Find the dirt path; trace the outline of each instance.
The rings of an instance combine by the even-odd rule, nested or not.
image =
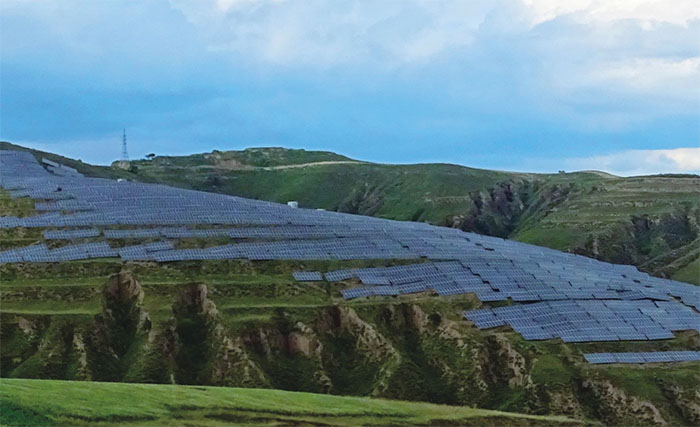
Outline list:
[[[318,162],[315,162],[299,164],[284,165],[276,166],[264,167],[260,167],[257,169],[268,170],[276,170],[297,168],[301,168],[309,166],[331,165],[336,164],[367,164],[367,162],[353,161],[322,161]]]

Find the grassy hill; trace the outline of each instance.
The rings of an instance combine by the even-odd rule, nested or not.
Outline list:
[[[197,189],[279,202],[297,200],[302,207],[318,208],[402,220],[424,221],[574,252],[613,262],[633,264],[650,273],[700,284],[700,278],[692,267],[699,263],[700,247],[696,241],[700,236],[700,177],[692,175],[663,175],[623,178],[595,171],[551,174],[533,174],[483,170],[447,164],[389,165],[350,161],[328,162],[325,157],[309,152],[290,151],[285,157],[283,149],[272,149],[269,154],[277,167],[260,167],[261,162],[249,161],[251,149],[239,152],[218,152],[186,157],[158,157],[133,163],[139,179]],[[293,159],[298,167],[283,167]],[[267,149],[256,149],[257,157]]]
[[[441,405],[364,398],[344,397],[272,390],[191,386],[133,384],[36,380],[2,379],[0,383],[0,423],[4,426],[19,426],[57,424],[84,425],[126,424],[139,425],[228,425],[232,424],[261,425],[487,425],[511,426],[538,425],[579,425],[583,423],[562,417],[536,416]]]
[[[667,341],[564,343],[557,340],[527,341],[507,327],[481,331],[462,318],[462,312],[482,305],[472,294],[447,297],[425,294],[346,301],[339,294],[345,284],[296,283],[291,272],[301,270],[327,270],[384,265],[391,261],[273,261],[219,260],[161,264],[97,259],[73,262],[0,265],[0,377],[0,398],[4,424],[12,422],[58,423],[209,424],[225,423],[448,424],[495,424],[548,422],[540,419],[483,417],[469,407],[538,415],[557,414],[614,425],[659,424],[696,425],[700,422],[695,393],[700,380],[697,362],[687,363],[599,366],[585,363],[582,354],[589,352],[700,349],[698,333],[686,331]],[[372,179],[386,179],[396,183],[380,193],[381,207],[400,217],[400,196],[419,201],[409,189],[421,185],[424,192],[466,193],[462,212],[440,203],[441,214],[427,209],[420,215],[447,215],[446,224],[498,234],[548,236],[555,245],[562,230],[587,229],[583,236],[596,232],[597,244],[586,237],[579,249],[603,252],[618,243],[628,245],[614,253],[655,254],[652,263],[664,266],[695,255],[696,240],[684,244],[692,218],[692,177],[648,177],[625,179],[592,173],[549,175],[508,174],[444,165],[387,166],[327,160],[312,166],[297,154],[295,167],[251,166],[220,172],[231,181],[256,173],[263,184],[272,178],[280,180],[262,190],[240,186],[241,191],[282,192],[295,176],[301,189],[315,175],[317,194],[308,193],[310,198],[325,198],[330,209],[344,194],[323,189],[338,170],[348,170],[346,177],[337,179],[339,188],[365,170]],[[153,167],[153,161],[137,162],[132,172],[65,161],[85,173],[111,178],[128,177],[193,186],[212,166],[186,167],[177,174],[168,166]],[[346,416],[328,411],[327,405],[352,406],[312,395],[285,394],[271,389],[463,406],[459,408],[358,399],[356,407],[367,411]],[[44,241],[40,229],[0,229],[0,244],[9,247]],[[35,215],[29,200],[12,198],[0,190],[0,215]],[[615,217],[616,208],[631,202],[622,195],[648,192],[639,206],[628,205],[621,218],[643,218],[632,222]],[[695,275],[699,264],[691,259],[676,274]],[[20,379],[89,380],[97,383],[35,382]],[[135,383],[190,384],[198,387],[146,386]],[[266,412],[252,402],[253,397],[276,408]],[[355,207],[362,211],[370,198],[357,196]],[[308,409],[306,396],[326,410]],[[213,386],[267,389],[263,391],[206,387]],[[305,404],[301,409],[290,408],[288,399]],[[396,405],[381,415],[376,405]],[[671,191],[670,199],[655,198]],[[407,209],[409,217],[420,202]],[[386,203],[388,193],[398,199]]]
[[[146,159],[133,161],[129,170],[113,167],[97,166],[0,141],[0,149],[20,149],[30,151],[39,159],[45,157],[72,167],[89,176],[132,179],[283,203],[292,200],[298,201],[302,207],[317,208],[401,220],[422,221],[521,241],[577,253],[611,262],[632,264],[651,274],[700,284],[700,190],[700,177],[693,175],[658,175],[623,178],[596,171],[550,174],[517,173],[477,169],[447,164],[392,165],[361,162],[335,153],[277,148],[251,148],[240,151],[222,151],[186,156],[151,156]]]
[[[447,164],[390,165],[360,162],[335,153],[277,148],[251,148],[240,151],[218,151],[188,156],[155,156],[132,162],[131,170],[93,165],[51,154],[0,142],[0,149],[23,149],[75,168],[87,175],[109,178],[124,178],[279,202],[298,201],[301,206],[402,220],[423,221],[521,241],[577,253],[612,262],[633,264],[652,274],[700,284],[700,190],[700,177],[693,175],[660,175],[623,178],[596,171],[550,174],[536,174],[483,170]]]

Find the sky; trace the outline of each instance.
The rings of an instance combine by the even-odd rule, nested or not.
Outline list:
[[[390,163],[446,162],[491,169],[543,172],[595,169],[622,175],[700,172],[700,8],[693,0],[439,0],[353,1],[337,0],[1,0],[0,5],[0,139],[106,165],[121,156],[121,130],[126,127],[130,157],[138,158],[150,153],[175,155],[262,146],[330,150],[362,160]]]

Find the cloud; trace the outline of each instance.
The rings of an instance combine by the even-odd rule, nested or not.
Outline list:
[[[195,151],[265,144],[329,149],[371,160],[412,162],[429,159],[498,168],[522,168],[525,159],[553,159],[553,171],[562,168],[563,158],[586,158],[608,150],[622,151],[640,147],[666,149],[699,140],[697,87],[700,71],[697,37],[700,32],[700,12],[692,1],[606,0],[383,0],[150,0],[146,2],[99,2],[80,0],[45,0],[41,2],[0,0],[2,123],[0,138],[61,144],[77,141],[112,141],[109,150],[96,150],[107,162],[118,152],[118,134],[123,127],[145,152],[175,147]]]
[[[173,7],[181,11],[184,16],[208,35],[211,49],[235,52],[247,57],[282,64],[328,65],[361,62],[379,58],[384,61],[404,63],[420,62],[471,44],[484,29],[498,33],[526,36],[537,27],[550,22],[563,20],[584,30],[593,46],[600,47],[621,37],[621,23],[629,23],[650,33],[669,25],[686,28],[700,18],[700,11],[693,0],[674,0],[672,5],[663,0],[494,0],[443,0],[438,2],[421,0],[390,0],[379,2],[350,0],[342,1],[310,0],[170,0]],[[563,49],[568,41],[566,31],[560,31],[551,42]]]
[[[661,173],[700,173],[700,148],[677,148],[673,149],[645,150],[630,150],[599,156],[566,159],[565,163],[569,169],[578,170],[600,170],[623,176],[656,174]]]
[[[700,17],[700,10],[694,0],[674,0],[672,4],[663,0],[569,0],[565,1],[557,0],[522,0],[532,14],[532,22],[536,24],[557,18],[558,16],[573,14],[577,15],[580,20],[588,22],[610,22],[631,19],[641,21],[648,25],[654,23],[670,23],[678,25],[686,25],[690,21]]]
[[[434,70],[437,64],[449,64],[464,78],[488,78],[494,69],[508,67],[510,73],[502,77],[520,85],[519,91],[529,91],[550,112],[581,116],[596,103],[604,108],[610,97],[622,99],[628,105],[661,103],[665,111],[687,111],[689,106],[696,106],[696,88],[700,73],[700,59],[696,42],[700,29],[700,10],[692,0],[674,0],[672,6],[666,0],[479,0],[475,1],[445,0],[438,2],[419,0],[381,1],[264,0],[170,0],[173,7],[202,32],[209,50],[258,67],[324,72],[330,69],[360,70],[364,73],[396,74],[428,69],[440,78],[461,79],[458,75],[443,76],[444,70]],[[607,122],[625,125],[648,119],[646,114],[615,111]],[[473,76],[473,69],[481,70],[481,75]],[[480,82],[468,81],[476,87]]]

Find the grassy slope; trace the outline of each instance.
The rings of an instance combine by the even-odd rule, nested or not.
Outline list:
[[[700,258],[696,258],[696,259],[681,269],[675,272],[675,273],[672,277],[673,279],[690,283],[700,284]]]
[[[648,242],[637,236],[628,236],[633,217],[648,217],[653,221],[686,207],[697,208],[700,178],[692,176],[656,176],[621,178],[601,173],[587,172],[560,174],[528,174],[481,170],[446,164],[390,165],[362,163],[354,164],[328,164],[289,169],[228,169],[220,167],[211,158],[202,155],[190,157],[170,157],[138,162],[139,176],[145,179],[179,186],[280,202],[297,199],[302,206],[365,214],[394,219],[427,221],[436,224],[444,224],[454,217],[467,214],[474,209],[474,193],[481,193],[486,199],[495,186],[503,182],[539,182],[540,193],[525,203],[533,203],[516,220],[516,225],[509,238],[562,250],[579,251],[591,239],[609,239],[605,243],[608,247],[619,245],[619,252],[630,251],[623,244],[639,246],[638,252],[630,259],[617,260],[618,254],[605,254],[604,259],[642,266],[649,261],[675,249],[656,239]],[[678,252],[648,270],[653,273],[673,274],[694,259],[690,245],[687,250]],[[566,189],[566,195],[560,203],[547,203],[551,188]],[[681,272],[679,276],[700,285],[700,276]],[[497,206],[486,213],[495,217],[507,215]],[[227,154],[245,162],[238,151]],[[503,204],[520,202],[504,200]]]
[[[211,153],[203,154],[195,154],[187,156],[157,156],[152,159],[152,163],[169,167],[203,167],[214,166],[232,169],[248,167],[273,167],[322,162],[339,162],[352,161],[352,159],[335,153],[323,151],[309,151],[302,149],[289,149],[278,147],[259,147],[236,151],[220,151],[216,150]],[[136,164],[143,165],[144,161],[137,161]]]
[[[326,164],[300,168],[269,170],[260,169],[242,170],[218,169],[211,165],[187,169],[187,173],[182,175],[180,167],[165,166],[160,160],[152,162],[145,161],[138,163],[139,175],[151,180],[189,188],[206,190],[284,203],[290,200],[298,200],[302,206],[332,210],[338,210],[343,203],[354,196],[377,195],[383,202],[374,215],[382,217],[403,220],[417,219],[441,222],[451,213],[468,208],[468,192],[483,190],[502,180],[515,178],[518,174],[473,169],[460,166],[441,164],[419,165],[383,165],[363,163],[353,164]],[[216,176],[220,182],[215,186],[211,185],[211,176]]]
[[[609,261],[635,264],[652,273],[700,284],[700,276],[697,272],[697,245],[670,246],[662,240],[670,233],[664,230],[651,237],[629,236],[633,217],[649,217],[652,221],[688,206],[698,209],[698,191],[700,178],[692,176],[656,176],[621,178],[595,172],[559,174],[528,174],[481,170],[446,164],[390,165],[364,163],[337,163],[285,169],[270,169],[278,166],[351,160],[346,157],[327,152],[265,148],[174,157],[164,156],[133,162],[138,170],[134,173],[115,168],[95,166],[41,151],[29,150],[39,158],[46,157],[73,167],[90,176],[135,179],[280,202],[297,199],[303,206],[371,215],[400,220],[418,220],[443,225],[453,217],[473,212],[475,192],[486,196],[501,182],[539,182],[541,196],[533,198],[517,218],[510,238],[534,244],[596,256],[595,251],[582,249],[593,239],[609,250],[599,256]],[[539,204],[551,197],[546,191],[552,188],[565,188],[568,195],[560,202]],[[486,215],[497,217],[507,215],[499,205],[486,211]],[[35,237],[27,235],[2,246],[20,244]],[[28,149],[0,141],[0,149]]]
[[[534,222],[523,224],[512,237],[518,240],[564,250],[583,243],[589,234],[598,235],[604,233],[617,224],[627,223],[632,216],[649,216],[655,218],[672,212],[684,204],[698,206],[698,193],[700,178],[633,177],[630,178],[616,178],[578,183],[579,187],[573,194],[553,211]]]
[[[306,322],[317,317],[320,309],[340,303],[337,289],[331,289],[319,284],[299,284],[293,281],[290,272],[300,268],[325,270],[341,267],[327,263],[257,263],[254,267],[244,262],[204,262],[174,265],[164,268],[151,264],[131,265],[142,281],[146,294],[144,305],[155,323],[163,322],[172,315],[173,291],[179,284],[194,280],[207,283],[227,328],[233,332],[270,324],[278,308],[283,308],[295,318]],[[19,315],[38,320],[47,316],[53,321],[67,321],[86,326],[100,310],[99,289],[106,276],[120,269],[120,263],[112,260],[69,263],[65,265],[35,265],[0,269],[0,286],[3,320]],[[516,334],[505,334],[526,352],[551,355],[539,361],[533,374],[539,382],[553,381],[562,384],[579,374],[572,370],[565,354],[552,355],[564,350],[549,343],[521,343]],[[649,390],[650,397],[661,399],[662,392],[656,383],[658,377],[666,377],[668,372],[681,372],[683,377],[692,378],[693,368],[636,371],[619,366],[615,369],[593,368],[595,372],[614,373],[619,380],[629,390]],[[401,301],[419,304],[426,310],[435,310],[454,322],[460,322],[460,311],[474,307],[474,300],[468,297],[445,299],[419,295],[400,299]],[[602,344],[565,346],[577,354],[581,351],[631,351],[688,348],[685,338],[665,342]],[[366,318],[377,316],[379,306],[396,303],[395,298],[347,302]],[[565,183],[574,180],[593,187],[603,180],[614,184],[616,180],[591,174],[577,175],[552,176],[550,179]],[[470,172],[479,175],[480,171],[445,165],[446,171],[456,171],[453,183],[461,185]],[[426,168],[431,172],[434,165],[421,165],[409,167],[397,166],[396,180],[405,180],[411,169]],[[332,171],[338,167],[358,168],[379,167],[378,176],[386,176],[378,165],[334,165],[324,174],[335,175]],[[6,199],[4,203],[23,214],[30,208]],[[665,203],[651,204],[656,199],[651,195],[644,206],[662,210]],[[284,170],[314,173],[327,166]],[[423,171],[412,177],[414,185],[424,184]],[[204,417],[205,410],[194,410],[182,416]],[[509,175],[495,172],[490,178],[495,182]],[[446,183],[443,177],[435,176],[435,182],[426,188]],[[454,186],[444,185],[441,191],[451,194]],[[395,331],[387,330],[387,336],[401,340]],[[600,205],[614,213],[614,204]],[[492,408],[509,408],[495,401]],[[589,194],[582,184],[581,198]],[[518,398],[514,391],[503,397]],[[556,234],[544,227],[543,233]],[[578,209],[583,205],[579,202],[572,209]],[[98,168],[105,174],[112,172]],[[320,185],[326,185],[320,177]],[[661,193],[669,190],[661,187]],[[261,171],[245,172],[257,174]]]
[[[319,283],[296,283],[290,273],[300,268],[323,270],[342,266],[325,263],[271,262],[257,263],[214,261],[198,263],[174,263],[165,268],[152,263],[129,264],[139,278],[145,293],[143,306],[158,329],[173,316],[172,305],[180,285],[192,281],[206,283],[226,329],[232,336],[248,337],[254,331],[280,329],[279,309],[283,310],[291,323],[300,322],[315,327],[320,315],[337,304],[350,307],[394,344],[407,364],[405,374],[395,374],[391,383],[397,394],[383,395],[394,399],[426,400],[425,394],[414,385],[431,386],[430,359],[453,363],[464,356],[455,356],[455,343],[436,340],[425,335],[412,339],[417,330],[402,324],[399,316],[389,323],[385,318],[387,310],[400,312],[405,304],[414,305],[426,313],[437,313],[448,324],[453,324],[461,339],[476,343],[496,334],[505,338],[526,358],[536,388],[527,392],[520,388],[493,388],[483,393],[492,397],[477,406],[510,411],[524,411],[523,399],[541,389],[569,393],[582,378],[607,378],[627,393],[645,398],[672,415],[660,378],[687,391],[698,381],[697,364],[657,366],[593,366],[584,364],[581,353],[603,351],[652,351],[697,348],[697,334],[680,334],[676,339],[661,341],[565,344],[556,341],[528,342],[506,329],[486,332],[478,331],[461,318],[461,311],[477,307],[478,303],[469,295],[446,298],[424,295],[343,301],[339,294],[340,286],[329,286]],[[101,309],[101,287],[106,275],[121,269],[121,264],[108,261],[91,261],[51,265],[22,266],[0,269],[0,292],[3,334],[3,377],[46,378],[71,378],[71,362],[49,361],[52,346],[42,353],[41,347],[57,345],[64,331],[88,331]],[[242,420],[221,417],[266,417],[251,410],[231,410],[240,406],[239,401],[221,406],[222,395],[194,392],[202,401],[182,398],[183,404],[205,405],[213,409],[177,408],[171,415],[203,423],[226,419],[232,422]],[[303,385],[313,374],[299,369],[300,359],[279,353],[270,361],[274,366],[262,365],[273,380],[267,387],[295,390],[316,391],[312,387]],[[130,412],[115,412],[108,400],[104,410],[95,405],[80,403],[79,414],[112,422],[120,420],[117,415],[151,416],[164,410],[163,406],[152,407],[149,398],[138,398],[147,402]],[[36,416],[47,414],[46,399],[28,389],[25,400],[11,400],[15,406],[40,408]],[[330,354],[344,355],[344,341],[326,336],[322,344]],[[33,324],[42,331],[34,338],[35,342],[27,348],[20,330],[23,324]],[[316,422],[376,423],[378,419],[334,418],[326,414]],[[337,389],[336,393],[356,395],[368,394],[360,388],[366,384],[360,381],[351,384],[358,389]],[[361,376],[374,371],[350,358],[349,366],[357,366],[353,373]],[[134,418],[126,421],[168,424],[168,419]],[[285,413],[285,400],[272,417],[296,417]],[[475,374],[465,370],[452,379],[458,383]],[[341,379],[355,380],[349,371],[337,379],[336,386],[342,387]],[[423,422],[412,414],[405,424]],[[102,401],[99,384],[92,394]],[[295,378],[295,383],[283,382],[286,375]],[[25,361],[19,365],[9,360],[16,357]],[[386,423],[403,421],[387,416]],[[93,386],[81,384],[79,388],[91,390]],[[356,267],[362,264],[355,262],[343,266]],[[6,383],[0,382],[0,389],[7,390]],[[54,415],[66,414],[60,407]],[[68,391],[55,394],[71,396]],[[134,386],[140,394],[143,386]],[[48,386],[48,393],[57,391]]]
[[[126,178],[281,202],[296,200],[303,206],[371,215],[392,219],[425,221],[437,224],[449,223],[450,219],[474,211],[474,194],[478,193],[487,198],[494,187],[503,182],[538,182],[540,190],[515,220],[515,229],[507,234],[510,238],[544,246],[598,256],[589,249],[583,249],[590,240],[597,240],[608,250],[599,257],[612,262],[632,263],[652,273],[700,284],[696,267],[698,256],[696,244],[670,246],[662,240],[669,234],[664,229],[652,237],[629,235],[633,217],[648,217],[653,221],[686,206],[697,208],[700,178],[691,176],[656,176],[621,178],[595,172],[585,172],[549,175],[513,173],[475,169],[445,164],[387,165],[364,163],[336,163],[284,169],[274,167],[321,162],[346,162],[352,159],[328,152],[268,148],[218,152],[177,157],[165,156],[133,162],[138,172],[133,173],[116,168],[94,166],[48,153],[31,150],[38,158],[46,157],[73,167],[88,175],[110,178]],[[547,191],[553,188],[565,188],[568,194],[560,203],[546,203],[551,197]],[[507,214],[499,205],[486,210],[487,217],[505,218]],[[0,149],[26,149],[8,143],[0,142]],[[23,236],[11,245],[20,244],[34,236]]]
[[[218,425],[230,423],[259,424],[283,424],[366,425],[470,424],[481,425],[540,425],[581,424],[562,417],[541,417],[461,407],[453,407],[421,403],[323,395],[273,390],[185,386],[32,380],[2,379],[1,383],[0,404],[4,407],[0,414],[0,425],[18,425],[56,423],[76,425],[86,424],[131,423],[135,425],[166,425],[171,423],[194,425]]]

